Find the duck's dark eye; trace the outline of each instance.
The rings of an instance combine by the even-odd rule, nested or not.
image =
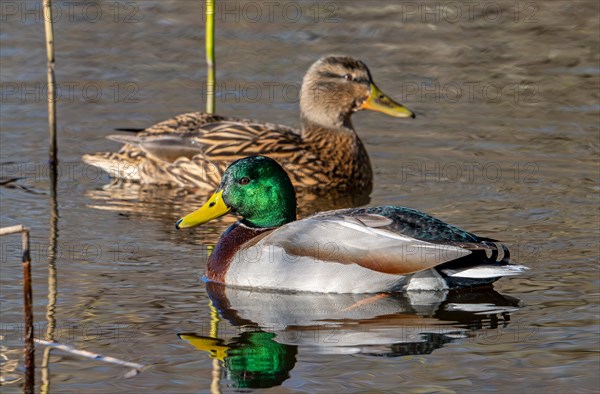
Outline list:
[[[238,182],[241,185],[248,185],[246,184],[250,183],[250,178],[246,177],[241,178]]]
[[[349,81],[352,81],[353,80],[353,76],[350,74],[346,74],[342,77],[345,79]]]

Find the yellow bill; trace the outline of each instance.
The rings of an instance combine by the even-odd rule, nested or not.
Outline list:
[[[190,214],[177,221],[176,226],[177,229],[188,228],[203,224],[224,215],[232,209],[227,206],[223,200],[223,190],[217,190],[202,207]]]
[[[395,117],[408,117],[415,118],[415,114],[407,108],[393,100],[382,92],[373,83],[370,85],[371,93],[367,100],[362,104],[360,108],[379,112]]]
[[[222,361],[227,357],[227,352],[230,348],[229,346],[225,345],[221,339],[207,337],[197,336],[193,334],[178,334],[179,338],[187,341],[199,350],[205,351],[210,353],[210,357],[218,359]]]

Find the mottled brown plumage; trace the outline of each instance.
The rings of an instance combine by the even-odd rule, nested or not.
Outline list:
[[[219,183],[223,171],[234,160],[256,154],[268,155],[278,161],[287,171],[295,187],[312,189],[367,190],[372,189],[372,169],[366,149],[352,126],[351,115],[363,109],[374,110],[398,117],[415,117],[410,111],[387,97],[377,89],[365,64],[353,58],[328,56],[321,59],[312,65],[304,78],[300,100],[302,129],[297,130],[281,125],[201,113],[183,114],[157,124],[132,136],[118,135],[108,137],[125,144],[118,153],[101,153],[86,155],[82,159],[87,163],[102,168],[114,177],[149,184],[214,189]]]

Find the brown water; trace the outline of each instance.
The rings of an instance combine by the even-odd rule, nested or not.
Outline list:
[[[272,392],[317,392],[370,391],[447,392],[469,391],[598,392],[599,342],[599,155],[599,22],[597,1],[401,2],[356,0],[331,2],[221,2],[217,11],[218,113],[298,125],[297,87],[307,67],[323,54],[340,53],[359,57],[369,65],[379,87],[418,113],[416,120],[400,120],[373,113],[354,115],[355,127],[367,145],[377,177],[370,199],[302,199],[302,214],[345,204],[395,204],[418,208],[471,231],[508,242],[517,261],[532,268],[524,276],[499,280],[491,291],[416,297],[402,295],[366,300],[362,297],[255,293],[209,288],[200,280],[207,248],[232,220],[188,232],[176,231],[173,223],[205,198],[170,190],[130,188],[103,189],[109,178],[78,161],[83,153],[117,149],[119,145],[103,138],[117,127],[144,127],[179,113],[203,109],[204,81],[202,2],[165,1],[57,3],[56,44],[60,159],[57,193],[58,231],[54,234],[48,172],[44,37],[38,1],[2,2],[0,45],[2,103],[0,124],[2,179],[20,178],[0,188],[2,226],[25,224],[32,228],[36,336],[46,337],[48,321],[56,326],[51,338],[75,347],[147,365],[140,374],[127,378],[128,369],[37,346],[37,389],[56,393],[175,392],[233,391],[245,385],[273,386]],[[1,238],[2,392],[19,392],[22,381],[22,299],[18,236]],[[203,350],[216,325],[221,345],[231,348],[223,364]],[[49,258],[48,247],[56,244],[57,259]],[[221,313],[211,315],[210,298]]]

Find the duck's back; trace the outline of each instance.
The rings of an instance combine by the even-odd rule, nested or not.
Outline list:
[[[231,162],[244,157],[261,154],[266,155],[276,160],[285,168],[296,187],[311,189],[338,179],[330,179],[324,171],[327,167],[320,159],[318,153],[302,137],[300,131],[286,126],[272,123],[264,123],[253,120],[213,115],[197,112],[177,116],[141,131],[134,135],[111,135],[111,139],[125,144],[118,153],[97,153],[83,156],[83,160],[87,163],[101,168],[114,177],[147,184],[213,189],[218,186],[222,172]]]
[[[438,243],[451,242],[480,242],[482,238],[447,223],[432,216],[412,208],[393,206],[376,206],[378,207],[355,208],[343,209],[325,212],[314,215],[315,218],[339,217],[351,217],[361,221],[368,226],[387,230],[391,232],[400,234],[414,238],[419,240]]]

